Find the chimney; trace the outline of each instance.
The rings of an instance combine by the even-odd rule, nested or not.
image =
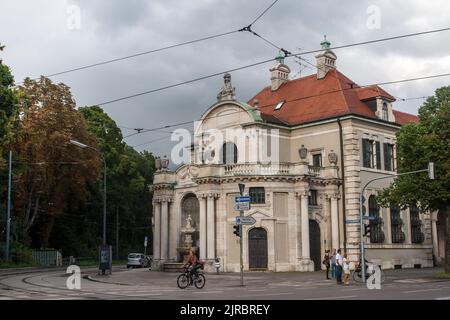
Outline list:
[[[280,52],[276,58],[275,57],[276,63],[269,71],[271,72],[271,87],[272,91],[276,91],[281,85],[289,80],[288,77],[290,70],[288,66],[284,64],[284,57],[281,52]]]
[[[337,57],[335,53],[331,50],[329,49],[331,44],[326,38],[326,36],[324,36],[324,40],[321,42],[321,46],[323,50],[323,51],[316,56],[317,75],[317,79],[323,79],[329,71],[336,68],[336,63]]]

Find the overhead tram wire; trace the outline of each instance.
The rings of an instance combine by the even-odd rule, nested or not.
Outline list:
[[[224,74],[224,73],[237,71],[264,64],[274,60],[271,58],[269,59],[257,62],[243,66],[230,69],[212,74],[173,84],[138,93],[103,102],[95,105],[105,105],[117,102],[160,91],[203,80]],[[410,37],[421,35],[434,33],[446,31],[450,31],[450,26],[449,28],[445,28],[407,34],[385,38],[376,39],[368,41],[358,42],[329,48],[330,50],[335,49],[339,49],[381,42]],[[296,53],[292,53],[286,54],[286,58],[302,55],[321,52],[324,49],[318,49]]]
[[[232,31],[226,32],[214,35],[201,38],[180,43],[159,48],[142,52],[121,57],[103,61],[95,63],[58,72],[51,74],[45,75],[45,77],[50,78],[56,76],[74,72],[91,68],[112,63],[149,54],[166,50],[199,42],[216,38],[221,37],[235,33],[236,33],[240,30],[234,30]],[[36,80],[40,79],[40,77],[36,77],[31,80]],[[23,81],[16,84],[17,86],[24,83]]]
[[[125,56],[86,65],[69,69],[51,74],[45,75],[45,77],[50,78],[56,76],[74,72],[112,63],[133,58],[154,53],[174,48],[191,44],[203,41],[221,37],[229,35],[238,32],[242,29],[239,29],[204,37],[201,38],[183,42],[176,44],[163,47],[146,51]],[[276,0],[269,6],[256,18],[253,21],[250,25],[254,24],[258,20],[279,0]],[[40,79],[40,77],[36,77],[31,80],[36,80]],[[24,83],[23,81],[16,84],[17,86]]]

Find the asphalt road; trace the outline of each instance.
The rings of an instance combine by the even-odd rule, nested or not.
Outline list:
[[[128,270],[124,268],[114,267],[112,275],[102,276],[97,274],[95,269],[82,269],[81,288],[73,290],[67,289],[66,282],[69,275],[62,269],[14,271],[0,270],[0,300],[60,300],[89,299],[122,300],[126,299],[187,300],[324,300],[382,300],[399,299],[403,300],[428,299],[450,300],[450,280],[439,279],[434,276],[443,269],[434,268],[420,269],[386,270],[386,280],[381,285],[381,289],[369,290],[365,285],[351,281],[349,286],[336,285],[335,281],[325,279],[324,273],[320,272],[308,273],[276,273],[262,272],[245,274],[245,287],[240,286],[239,274],[205,274],[207,281],[204,289],[197,289],[193,286],[183,290],[177,287],[176,280],[178,274],[156,272],[145,269]]]

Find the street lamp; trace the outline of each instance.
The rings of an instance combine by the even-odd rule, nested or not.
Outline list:
[[[106,246],[106,171],[107,167],[106,166],[106,162],[102,152],[95,148],[75,140],[70,140],[70,143],[83,149],[89,148],[95,151],[99,154],[102,159],[104,165],[103,184],[103,231],[102,244]]]
[[[372,179],[367,182],[362,189],[360,196],[360,252],[362,279],[363,283],[367,282],[366,281],[365,275],[365,266],[366,268],[365,259],[364,236],[363,232],[364,228],[364,223],[363,218],[364,214],[363,210],[365,198],[364,200],[364,194],[365,190],[370,183],[374,181],[391,178],[399,176],[407,175],[422,172],[428,172],[428,177],[431,181],[435,179],[435,174],[434,165],[433,161],[428,163],[428,168],[426,169],[419,170],[402,173],[391,175],[384,176]]]

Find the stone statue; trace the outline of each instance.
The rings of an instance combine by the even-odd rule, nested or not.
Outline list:
[[[235,89],[231,84],[231,76],[229,73],[225,73],[224,78],[224,84],[219,92],[217,96],[217,100],[219,101],[228,100],[235,100]]]
[[[192,219],[190,213],[186,219],[186,230],[190,230],[193,229],[191,223],[192,223]]]

